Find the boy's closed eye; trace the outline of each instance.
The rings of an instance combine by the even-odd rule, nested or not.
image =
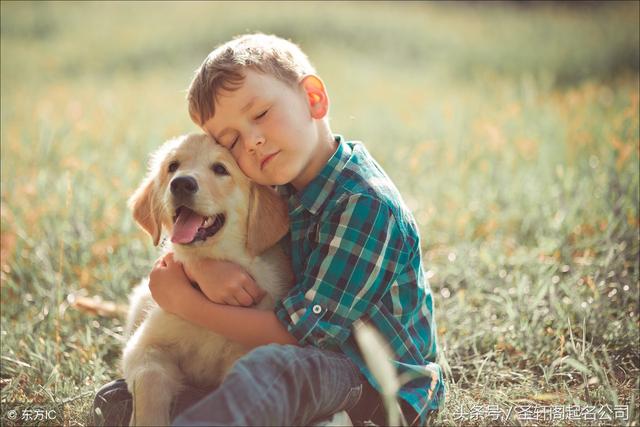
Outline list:
[[[227,144],[222,144],[225,146],[230,150],[233,150],[235,146],[236,146],[239,139],[239,135],[235,135],[237,136],[232,140],[230,144],[226,145]],[[254,120],[259,120],[265,117],[269,111],[270,109],[269,107],[262,112],[255,117]]]
[[[227,147],[229,150],[233,150],[233,149],[236,145],[238,141],[239,137],[240,136],[236,136],[233,140],[231,144]]]
[[[258,120],[266,116],[269,110],[269,108],[268,108],[265,110],[257,116],[256,115],[255,120]]]

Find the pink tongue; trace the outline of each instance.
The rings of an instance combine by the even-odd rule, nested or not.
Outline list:
[[[171,239],[172,243],[188,243],[193,240],[200,226],[203,222],[203,217],[197,214],[191,210],[185,207],[182,207],[173,228],[173,233]]]

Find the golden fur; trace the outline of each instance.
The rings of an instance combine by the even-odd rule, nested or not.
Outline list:
[[[272,309],[276,299],[282,298],[293,281],[288,259],[276,244],[288,230],[287,206],[272,189],[254,184],[240,171],[230,154],[206,135],[186,135],[167,142],[153,156],[148,175],[130,199],[134,218],[152,237],[155,245],[159,244],[163,229],[171,232],[177,206],[171,191],[171,181],[182,176],[190,176],[198,182],[198,189],[192,198],[190,208],[201,215],[210,216],[223,212],[226,218],[224,225],[216,234],[201,242],[169,245],[176,259],[185,264],[203,258],[230,260],[245,268],[267,294],[256,308]],[[134,410],[130,425],[168,425],[170,421],[170,404],[185,385],[212,388],[219,384],[233,363],[247,351],[244,347],[208,330],[192,324],[162,310],[152,299],[146,278],[132,293],[126,331],[129,338],[123,353],[122,366],[128,387],[134,398]],[[213,173],[213,165],[222,165],[229,175]],[[171,162],[180,162],[175,173],[168,170]]]

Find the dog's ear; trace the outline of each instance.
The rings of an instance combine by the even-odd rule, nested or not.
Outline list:
[[[157,246],[159,242],[162,228],[161,223],[159,218],[158,205],[153,177],[148,177],[143,182],[129,199],[129,205],[132,210],[133,216],[136,222],[146,231],[152,236],[154,245]]]
[[[289,227],[288,212],[287,206],[284,200],[272,189],[266,186],[255,184],[251,184],[251,191],[249,205],[249,211],[247,233],[247,248],[252,256],[258,255],[277,243],[288,231]]]

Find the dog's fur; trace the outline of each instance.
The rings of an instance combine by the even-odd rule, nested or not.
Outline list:
[[[171,245],[176,260],[186,264],[204,258],[233,261],[243,267],[267,293],[256,308],[272,309],[276,300],[284,296],[292,281],[289,261],[276,243],[285,235],[288,229],[287,206],[272,189],[252,183],[239,169],[230,154],[207,136],[193,134],[176,138],[164,144],[152,157],[149,174],[130,199],[134,219],[152,236],[155,246],[159,243],[163,228],[172,235],[176,210],[181,206],[187,206],[193,211],[203,216],[225,215],[224,225],[217,233],[203,241],[188,244],[176,243]],[[152,300],[148,287],[148,281],[144,280],[132,293],[130,309],[126,327],[129,338],[123,353],[122,366],[128,387],[134,398],[134,409],[130,425],[168,425],[170,421],[170,407],[173,400],[185,386],[214,387],[219,384],[232,365],[247,350],[240,345],[164,311]],[[192,177],[197,183],[197,190],[191,194],[177,196],[171,184],[178,177]]]

